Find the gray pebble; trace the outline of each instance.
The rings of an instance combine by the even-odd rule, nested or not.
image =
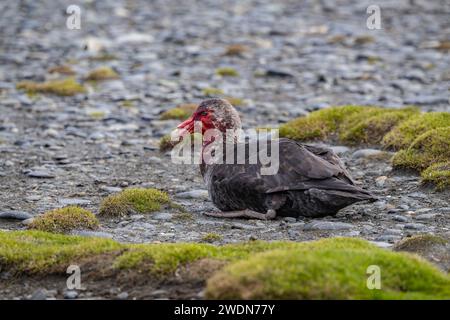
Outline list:
[[[309,223],[304,226],[304,230],[345,230],[353,228],[353,225],[351,224],[339,222],[325,221],[314,221]]]
[[[194,190],[178,193],[177,192],[176,197],[184,199],[195,199],[208,200],[209,198],[208,192],[207,190],[199,189],[198,190]]]
[[[0,214],[0,219],[9,219],[22,220],[26,220],[32,218],[33,216],[27,212],[23,211],[16,211],[13,210],[9,211],[1,211]]]

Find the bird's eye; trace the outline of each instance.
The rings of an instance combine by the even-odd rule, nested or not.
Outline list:
[[[207,116],[208,114],[208,112],[207,111],[203,111],[199,114],[202,116]]]

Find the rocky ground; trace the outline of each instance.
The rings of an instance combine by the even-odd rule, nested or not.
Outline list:
[[[202,213],[216,210],[209,199],[197,166],[171,164],[170,154],[159,153],[158,140],[173,129],[179,121],[159,119],[161,113],[181,103],[197,103],[205,98],[201,90],[209,87],[220,88],[229,96],[245,99],[245,105],[238,107],[245,128],[272,126],[330,105],[357,104],[396,107],[414,104],[426,111],[449,111],[450,55],[441,45],[450,38],[450,4],[446,1],[380,1],[382,30],[368,30],[366,24],[368,1],[348,1],[337,4],[333,1],[229,1],[223,4],[216,1],[114,1],[101,2],[79,1],[82,11],[81,30],[67,30],[65,10],[71,1],[21,1],[0,3],[0,182],[0,229],[16,230],[27,228],[19,221],[54,208],[74,204],[97,212],[102,198],[130,186],[153,187],[167,191],[176,202],[186,207],[190,215],[182,219],[167,209],[150,215],[136,215],[121,219],[103,219],[100,231],[92,232],[80,230],[77,234],[110,237],[123,242],[204,242],[206,234],[215,234],[215,244],[245,241],[250,239],[303,241],[336,235],[362,237],[387,247],[411,234],[430,233],[450,237],[450,204],[448,192],[438,192],[420,185],[418,176],[412,173],[393,172],[389,162],[389,154],[363,146],[356,148],[332,146],[342,157],[356,181],[379,197],[380,201],[369,204],[358,204],[341,211],[337,216],[314,220],[286,218],[273,221],[224,220],[206,217]],[[30,96],[14,87],[19,80],[51,80],[49,68],[69,63],[80,80],[95,67],[110,66],[119,73],[120,79],[88,84],[88,92],[71,97],[44,95]],[[227,45],[242,44],[249,49],[240,56],[224,56]],[[30,298],[36,286],[18,290],[3,294],[9,297]],[[239,77],[222,77],[215,74],[216,67],[235,67]]]

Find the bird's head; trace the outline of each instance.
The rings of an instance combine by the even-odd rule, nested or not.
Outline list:
[[[196,123],[201,124],[201,133],[203,134],[210,129],[216,129],[224,133],[228,132],[226,130],[236,132],[241,129],[241,123],[239,115],[235,108],[226,100],[222,99],[209,99],[203,101],[189,119],[185,121],[177,126],[178,129],[183,129],[190,133],[194,133]]]

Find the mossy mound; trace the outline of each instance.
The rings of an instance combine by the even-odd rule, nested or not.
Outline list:
[[[421,235],[416,235],[402,240],[395,244],[394,250],[405,251],[415,252],[420,251],[425,249],[425,250],[431,246],[436,245],[445,245],[449,241],[439,236],[434,235],[430,234],[419,234]]]
[[[435,267],[419,257],[405,253],[396,253],[379,248],[364,241],[355,246],[345,246],[346,239],[325,239],[308,243],[303,243],[301,247],[286,249],[275,250],[251,256],[249,259],[230,264],[210,278],[207,282],[206,297],[214,299],[450,299],[450,278]],[[368,277],[367,268],[372,265],[379,266],[381,273],[381,289],[370,290],[367,286]]]
[[[215,233],[208,233],[204,235],[203,235],[201,240],[204,242],[208,242],[212,243],[213,242],[222,240],[224,238],[220,235]]]
[[[23,81],[17,83],[16,88],[21,90],[25,90],[29,94],[44,93],[53,94],[61,96],[72,96],[79,93],[83,93],[86,91],[83,85],[79,83],[73,78],[67,78],[62,80],[56,80],[43,82]]]
[[[171,140],[171,135],[170,134],[162,136],[159,142],[159,148],[160,152],[165,152],[170,150],[174,147],[175,143]]]
[[[93,70],[87,75],[86,80],[95,81],[108,80],[115,79],[119,78],[119,77],[118,73],[111,68],[109,67],[100,67],[94,70]]]
[[[156,189],[151,188],[147,189],[143,188],[130,188],[118,193],[107,197],[102,201],[99,212],[100,215],[109,216],[125,216],[132,213],[148,213],[160,210],[162,205],[171,203],[171,202],[167,193]]]
[[[374,145],[379,144],[387,133],[399,123],[420,112],[417,108],[407,108],[398,110],[375,108],[366,108],[366,110],[357,113],[347,119],[342,123],[340,137],[339,137],[341,141],[352,145],[361,144],[367,144]]]
[[[421,174],[423,184],[424,183],[431,183],[435,185],[439,190],[443,190],[450,187],[450,160],[445,162],[436,163],[425,169]]]
[[[436,163],[449,161],[450,157],[450,127],[443,127],[428,131],[416,138],[412,144],[407,148],[396,153],[393,159],[393,165],[397,168],[407,168],[421,171],[430,166]]]
[[[383,138],[382,143],[383,146],[397,150],[407,148],[417,137],[430,130],[445,127],[450,127],[450,113],[446,112],[429,112],[431,113],[416,114],[409,119],[403,122],[394,128]]]
[[[190,117],[197,108],[199,106],[196,104],[182,104],[174,108],[168,110],[162,113],[160,119],[163,120],[176,119],[180,120],[184,120]]]
[[[270,299],[275,298],[354,299],[448,299],[450,295],[450,277],[419,257],[406,253],[395,253],[374,246],[364,240],[351,238],[334,238],[302,243],[292,242],[271,242],[257,241],[219,246],[207,244],[183,243],[145,244],[121,244],[109,239],[61,235],[37,231],[0,231],[0,268],[19,274],[40,274],[65,273],[66,268],[73,263],[83,268],[84,263],[88,263],[91,269],[96,266],[101,267],[97,275],[101,277],[106,268],[119,278],[131,272],[143,281],[150,279],[168,279],[187,267],[206,262],[209,267],[214,266],[215,274],[207,282],[206,294],[208,298],[253,298]],[[369,290],[366,286],[368,276],[367,267],[371,265],[378,265],[381,270],[381,290]],[[201,276],[196,281],[204,281],[205,277]]]
[[[357,106],[341,106],[339,107],[333,107],[313,112],[306,117],[301,117],[288,122],[280,127],[280,136],[302,141],[315,140],[333,140],[351,144],[363,143],[373,145],[378,144],[383,138],[385,134],[401,121],[410,117],[418,112],[417,108],[389,109],[377,107]]]
[[[207,87],[202,90],[202,93],[203,95],[211,97],[212,96],[219,96],[224,94],[223,90],[222,90],[218,88]]]
[[[89,229],[94,230],[99,227],[99,222],[95,215],[90,211],[74,206],[70,206],[61,208],[46,212],[42,215],[35,218],[29,226],[29,228],[44,231],[58,233],[64,233],[76,229]]]
[[[235,77],[239,76],[239,74],[237,70],[231,67],[222,67],[217,69],[216,70],[216,74],[223,77]]]
[[[216,246],[209,244],[183,243],[152,244],[136,245],[132,246],[129,251],[117,258],[115,266],[120,269],[133,269],[148,272],[153,274],[166,275],[175,272],[180,266],[206,258],[215,260],[234,261],[248,258],[251,254],[279,248],[289,248],[298,246],[300,244],[293,242],[273,242],[253,241],[251,242],[220,246]]]
[[[109,239],[91,238],[76,236],[70,236],[39,231],[0,231],[0,267],[2,270],[7,269],[17,273],[24,273],[31,274],[36,273],[65,272],[66,268],[71,264],[78,264],[80,259],[94,255],[117,251],[121,249],[122,245]]]

